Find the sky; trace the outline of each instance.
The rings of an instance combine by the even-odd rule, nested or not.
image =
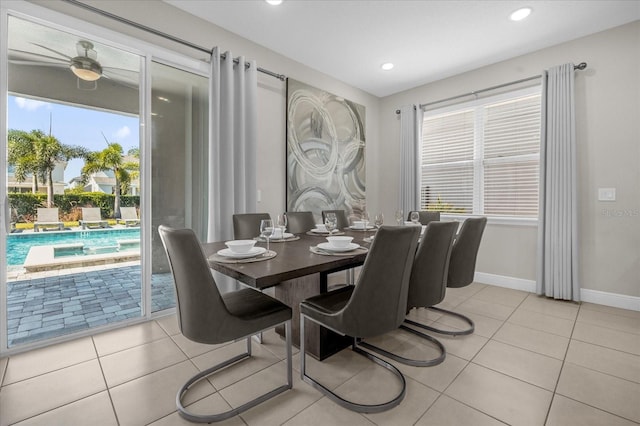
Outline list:
[[[92,151],[100,151],[107,147],[103,134],[109,142],[118,142],[122,147],[125,154],[130,148],[139,148],[139,122],[137,117],[130,116],[42,101],[13,96],[9,96],[8,121],[8,129],[29,131],[38,129],[48,134],[51,121],[51,134],[64,144],[82,146]],[[64,175],[67,183],[73,178],[79,176],[84,161],[80,159],[76,159],[69,162]]]

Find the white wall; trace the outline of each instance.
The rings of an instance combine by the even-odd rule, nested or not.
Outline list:
[[[640,20],[629,24],[429,84],[381,99],[379,138],[383,142],[377,157],[385,160],[378,163],[381,202],[386,214],[393,214],[398,184],[399,119],[394,112],[401,105],[426,103],[539,74],[544,69],[566,62],[588,62],[588,69],[576,72],[576,110],[578,154],[580,280],[583,288],[636,297],[640,296]],[[537,227],[489,224],[487,228],[478,258],[478,272],[507,276],[527,280],[535,280]],[[598,187],[616,187],[616,202],[602,202],[597,199]]]

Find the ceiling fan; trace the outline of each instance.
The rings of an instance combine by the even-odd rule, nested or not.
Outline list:
[[[48,66],[61,67],[68,67],[78,79],[78,88],[86,90],[95,90],[98,80],[103,77],[128,87],[138,88],[121,80],[124,78],[137,80],[137,72],[121,68],[109,67],[103,67],[97,59],[97,53],[92,42],[85,40],[79,40],[76,44],[77,56],[72,57],[68,55],[38,43],[31,42],[31,44],[40,48],[58,55],[60,57],[54,57],[32,52],[15,50],[13,51],[28,57],[36,57],[32,60],[26,60],[10,59],[11,63],[22,65]],[[121,75],[116,78],[110,77],[107,73],[116,74],[118,71],[130,73],[135,75],[129,77]],[[82,87],[81,81],[93,82],[93,85],[86,86]]]
[[[80,54],[75,57],[70,59],[70,69],[77,77],[86,81],[96,81],[102,76],[103,68],[97,60],[97,52],[93,49],[93,45],[90,41],[80,40],[76,46],[77,50],[83,50],[84,55]]]

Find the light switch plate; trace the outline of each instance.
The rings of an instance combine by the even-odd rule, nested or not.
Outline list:
[[[598,200],[601,201],[615,201],[616,197],[616,189],[614,188],[599,188],[598,191]]]

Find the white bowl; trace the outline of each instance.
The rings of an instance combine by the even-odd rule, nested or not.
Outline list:
[[[279,239],[283,238],[283,232],[282,228],[278,227],[274,228],[273,228],[271,237],[269,238]]]
[[[315,230],[318,232],[328,232],[326,226],[323,224],[316,224]]]
[[[364,229],[365,227],[365,221],[353,221],[352,223],[352,227],[355,229]]]
[[[347,248],[353,239],[353,237],[345,236],[331,236],[333,237],[328,237],[326,238],[331,246],[337,248]]]
[[[244,253],[248,253],[254,246],[256,242],[255,240],[234,240],[225,242],[225,244],[232,252],[241,254]]]

